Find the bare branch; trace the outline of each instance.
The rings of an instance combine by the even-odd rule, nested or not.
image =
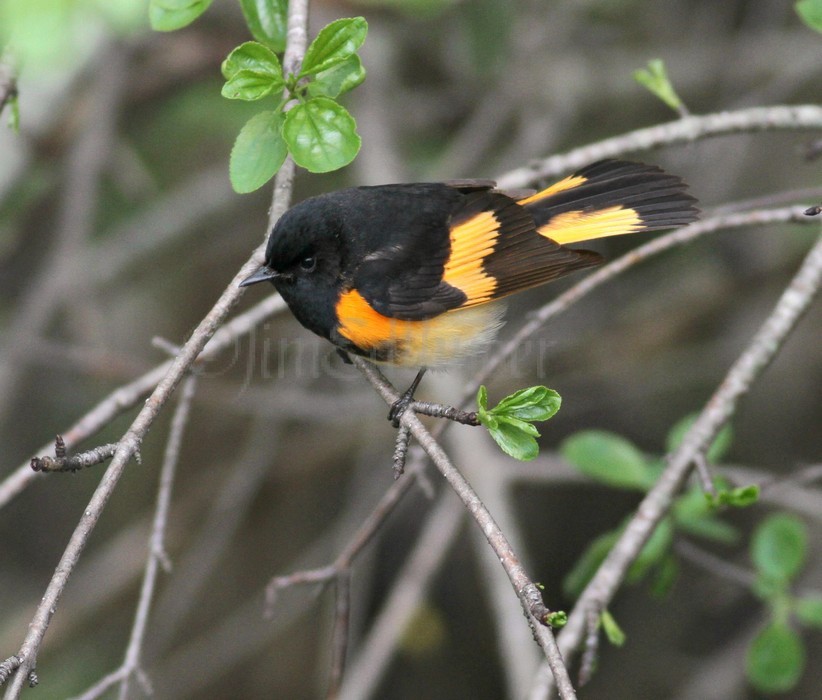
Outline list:
[[[822,107],[815,105],[757,107],[735,111],[684,117],[675,121],[630,132],[537,161],[525,167],[510,172],[498,179],[498,188],[510,188],[523,187],[537,180],[555,176],[581,167],[597,160],[619,156],[627,153],[692,142],[709,137],[739,133],[782,130],[822,130]]]
[[[477,522],[489,543],[499,558],[523,607],[534,635],[542,649],[556,681],[560,695],[563,699],[577,697],[553,635],[547,623],[550,612],[543,602],[540,591],[527,575],[518,558],[511,548],[506,538],[472,488],[452,463],[441,447],[419,420],[413,412],[406,411],[400,421],[409,428],[416,439],[463,502],[465,506]],[[375,366],[358,357],[352,357],[353,362],[390,406],[400,397]]]

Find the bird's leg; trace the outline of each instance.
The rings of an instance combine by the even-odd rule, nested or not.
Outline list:
[[[394,427],[398,428],[403,414],[413,402],[415,392],[426,371],[426,368],[421,368],[413,381],[406,391],[392,405],[389,412],[388,417]]]

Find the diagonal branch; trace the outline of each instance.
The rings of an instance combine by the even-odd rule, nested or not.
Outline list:
[[[527,575],[522,565],[502,532],[487,509],[468,483],[452,463],[442,448],[412,411],[406,411],[400,421],[409,428],[416,439],[463,502],[465,506],[477,523],[502,564],[521,603],[535,638],[541,647],[556,681],[560,696],[565,699],[577,697],[551,629],[547,626],[549,611],[544,604],[540,591]],[[399,395],[376,367],[362,358],[352,357],[352,361],[355,365],[389,405],[398,399]]]
[[[658,481],[640,504],[636,513],[580,597],[559,639],[560,647],[568,658],[578,650],[584,639],[586,615],[592,610],[598,613],[609,603],[621,585],[629,568],[656,527],[669,511],[674,498],[693,468],[695,459],[706,450],[717,434],[735,412],[738,402],[769,364],[812,301],[822,282],[822,238],[821,236],[806,257],[799,270],[781,296],[772,312],[730,370],[685,436],[679,447],[669,456],[668,465]],[[544,684],[531,695],[533,699],[547,697],[551,680],[544,668],[539,675]]]
[[[25,681],[35,666],[37,656],[50,621],[69,578],[106,504],[131,458],[138,452],[141,442],[181,380],[191,367],[243,293],[238,284],[256,269],[265,251],[262,243],[239,271],[215,304],[193,332],[121,440],[110,465],[81,517],[34,615],[25,639],[17,655],[20,664],[4,696],[5,700],[17,700]],[[304,53],[307,39],[307,0],[290,2],[288,24],[288,44],[286,48],[286,66],[299,61]],[[289,207],[295,170],[294,162],[288,157],[276,177],[269,223],[276,221]]]

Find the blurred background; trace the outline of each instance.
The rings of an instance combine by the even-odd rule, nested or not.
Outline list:
[[[0,38],[15,20],[18,31],[50,31],[19,73],[21,132],[0,131],[0,481],[117,388],[167,359],[151,338],[182,343],[265,234],[271,187],[246,196],[231,192],[227,163],[234,137],[259,106],[222,99],[220,64],[233,47],[250,38],[237,2],[219,0],[191,27],[167,35],[151,32],[142,1],[30,3],[42,21],[28,23],[19,1],[0,0]],[[470,177],[498,177],[537,158],[677,117],[632,78],[632,72],[661,57],[680,96],[695,115],[760,105],[818,103],[822,94],[822,38],[800,22],[790,4],[763,0],[588,0],[560,2],[374,0],[312,3],[310,36],[336,17],[365,15],[370,30],[361,54],[369,76],[343,101],[357,120],[364,147],[352,166],[326,176],[298,174],[294,200],[347,185]],[[284,592],[264,620],[264,589],[270,577],[331,562],[392,483],[393,436],[384,406],[358,373],[284,312],[204,367],[185,438],[167,537],[172,571],[161,576],[145,644],[145,669],[159,698],[321,698],[328,681],[333,593],[305,586]],[[542,456],[526,467],[504,457],[483,432],[457,426],[445,442],[511,538],[551,607],[571,609],[560,583],[589,542],[630,515],[641,495],[605,489],[573,475],[556,456],[556,445],[576,431],[595,427],[620,433],[650,454],[662,455],[670,426],[702,406],[771,309],[818,233],[818,225],[748,227],[705,237],[640,265],[555,319],[488,383],[493,400],[529,384],[543,383],[562,393],[563,409],[542,431]],[[474,525],[452,506],[439,534],[443,554],[370,695],[386,699],[523,697],[539,658],[518,610],[501,625],[499,597],[514,599]],[[669,596],[655,599],[643,585],[624,589],[612,609],[629,637],[623,649],[606,648],[584,698],[753,698],[744,680],[745,647],[765,617],[750,590],[685,561]],[[62,698],[79,693],[121,663],[136,606],[168,421],[167,409],[142,446],[142,464],[130,464],[59,604],[38,662],[41,684],[31,697]],[[739,408],[728,462],[777,478],[821,461],[822,311],[816,304]],[[0,658],[13,654],[104,467],[37,479],[0,510]],[[632,156],[684,176],[703,209],[820,185],[820,161],[806,158],[815,131],[728,136]],[[349,660],[354,664],[435,507],[452,499],[431,469],[433,496],[414,486],[355,564]],[[464,367],[427,376],[418,397],[448,403],[483,364],[478,357]],[[536,309],[580,277],[517,296],[509,303],[503,341]],[[707,549],[748,569],[747,533],[771,508],[765,504],[722,516],[745,533],[739,545]],[[822,634],[805,634],[810,663],[792,698],[818,698]],[[814,551],[800,585],[820,588],[820,508],[804,510]],[[136,414],[130,409],[83,446],[116,441]],[[630,237],[599,242],[597,248],[611,259],[642,242]],[[255,286],[243,297],[241,312],[270,292]],[[396,371],[389,376],[403,386],[412,376]],[[822,505],[822,495],[810,485],[807,496]]]

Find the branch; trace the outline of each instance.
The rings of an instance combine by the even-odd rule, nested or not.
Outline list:
[[[560,696],[564,699],[577,697],[553,634],[547,624],[549,611],[544,604],[540,591],[527,575],[504,535],[472,488],[452,463],[439,444],[411,411],[406,411],[400,421],[409,428],[416,439],[460,498],[477,523],[502,564],[521,603],[535,637],[542,649],[556,681]],[[398,399],[399,395],[374,365],[359,357],[351,357],[352,361],[387,403],[391,405]]]
[[[583,640],[586,616],[591,609],[598,613],[607,606],[620,586],[630,566],[658,524],[668,513],[674,497],[690,473],[698,455],[703,454],[717,434],[735,412],[738,402],[771,361],[812,301],[822,281],[822,237],[820,237],[803,262],[798,272],[783,293],[773,311],[729,371],[727,375],[687,433],[679,447],[669,458],[668,465],[658,481],[640,504],[637,511],[580,597],[560,637],[560,647],[568,658],[578,649]],[[546,697],[551,678],[543,672],[538,675],[546,683],[532,694],[532,698]]]
[[[648,150],[659,147],[693,142],[704,138],[729,134],[784,130],[822,130],[822,107],[815,105],[757,107],[731,112],[722,112],[699,116],[687,116],[675,121],[630,132],[534,162],[525,167],[514,170],[499,178],[497,185],[502,189],[523,187],[538,180],[562,174],[601,159],[614,157],[632,152]]]
[[[119,442],[113,460],[83,513],[36,611],[18,655],[20,665],[12,682],[6,691],[5,700],[14,700],[19,697],[23,683],[33,669],[47,628],[67,582],[109,498],[113,492],[127,464],[138,450],[142,440],[181,380],[239,299],[243,291],[238,284],[257,268],[266,247],[264,242],[254,252],[195,330],[180,351],[134,421]],[[290,3],[287,58],[292,61],[299,59],[304,51],[307,15],[307,1]],[[276,221],[289,206],[295,169],[292,159],[288,157],[276,177],[269,223]],[[302,22],[302,29],[295,25]]]

